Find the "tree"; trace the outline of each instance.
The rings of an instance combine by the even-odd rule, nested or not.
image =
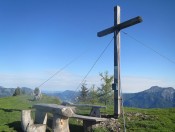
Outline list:
[[[34,89],[34,93],[36,96],[40,94],[40,91],[38,87],[37,87]]]
[[[87,99],[88,93],[89,91],[87,87],[85,86],[88,84],[84,83],[83,83],[81,87],[80,96],[79,97],[79,101],[85,102]]]
[[[98,89],[100,100],[100,101],[105,103],[105,106],[111,99],[112,101],[112,96],[113,96],[112,92],[112,88],[113,76],[108,75],[108,71],[107,71],[103,73],[101,73],[99,74],[101,78],[102,82],[100,89],[99,87]]]
[[[26,89],[21,89],[21,94],[25,94],[23,95],[27,94],[25,90]]]
[[[92,84],[92,86],[89,91],[88,98],[89,102],[92,104],[96,103],[97,101],[98,103],[98,96],[97,91],[94,84],[93,86]]]
[[[14,92],[13,96],[16,96],[21,95],[21,89],[18,87],[17,87]]]

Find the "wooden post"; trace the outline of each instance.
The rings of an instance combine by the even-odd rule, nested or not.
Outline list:
[[[53,132],[70,132],[69,127],[69,118],[67,117],[62,116],[58,114],[53,114],[53,127],[52,125]]]
[[[34,124],[34,122],[32,118],[31,117],[31,110],[22,110],[21,118],[21,122],[22,130],[25,132],[45,132],[46,130],[46,124]]]
[[[23,131],[27,131],[27,127],[34,124],[34,122],[31,117],[31,110],[22,110],[21,115],[21,123],[22,129]]]
[[[93,121],[83,120],[83,128],[84,132],[92,132],[93,128],[95,128],[97,124],[97,122]]]
[[[90,114],[90,116],[95,117],[101,117],[100,108],[98,107],[92,107]]]
[[[116,87],[113,87],[114,93],[114,115],[117,116],[120,114],[120,104],[119,100],[120,96],[120,34],[119,30],[116,30],[114,33],[114,82],[113,86],[114,86]],[[118,6],[114,7],[114,26],[118,25],[119,23],[120,25],[120,8],[121,7]]]
[[[121,101],[122,101],[121,97],[120,93],[121,94],[120,70],[120,30],[124,29],[125,28],[129,27],[138,23],[142,22],[142,18],[139,16],[129,20],[122,23],[120,23],[120,8],[121,7],[118,6],[114,7],[114,26],[111,27],[97,33],[98,38],[99,37],[102,37],[109,34],[114,32],[114,82],[112,86],[112,88],[114,91],[114,116],[117,117],[118,117],[119,114],[121,114]]]

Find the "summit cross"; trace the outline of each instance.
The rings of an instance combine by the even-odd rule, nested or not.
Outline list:
[[[139,16],[129,20],[122,23],[120,23],[120,8],[119,6],[115,6],[114,9],[114,26],[111,27],[97,33],[98,38],[99,37],[102,37],[111,33],[114,33],[114,83],[112,84],[112,88],[114,91],[114,116],[118,118],[118,114],[119,116],[121,113],[121,105],[122,101],[121,94],[121,89],[120,72],[120,30],[121,30],[128,27],[132,26],[141,22],[142,22],[142,18]]]

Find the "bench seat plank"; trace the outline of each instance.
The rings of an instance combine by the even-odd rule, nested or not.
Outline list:
[[[94,117],[86,116],[74,114],[72,117],[75,118],[83,120],[93,121],[98,122],[106,121],[107,119],[106,118],[102,118]]]
[[[89,104],[75,104],[68,102],[64,102],[66,101],[62,102],[62,105],[69,106],[74,106],[87,107],[91,107],[102,108],[106,108],[106,106],[95,105]]]
[[[106,108],[106,106],[100,106],[96,105],[84,104],[73,104],[73,106],[80,106],[85,107],[89,107],[102,108]]]

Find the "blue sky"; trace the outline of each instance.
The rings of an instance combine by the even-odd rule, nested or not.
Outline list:
[[[24,86],[34,88],[38,86],[66,64],[79,55],[79,59],[65,69],[59,74],[46,83],[41,88],[42,90],[61,91],[68,89],[75,90],[81,81],[100,54],[104,48],[109,42],[113,36],[113,34],[100,38],[96,35],[98,32],[113,25],[113,7],[117,5],[121,6],[121,22],[122,22],[137,16],[142,16],[143,22],[141,23],[123,30],[131,36],[144,43],[158,52],[172,60],[175,61],[175,24],[174,26],[175,16],[174,14],[175,10],[175,1],[173,0],[120,0],[90,0],[86,1],[78,0],[71,1],[65,0],[15,0],[1,0],[0,3],[0,74],[0,85],[6,87],[20,87]],[[175,87],[175,64],[162,57],[129,37],[128,35],[121,33],[121,70],[122,88],[124,92],[136,92],[144,90],[154,85],[165,87]],[[89,85],[94,84],[99,85],[100,83],[99,73],[108,70],[111,75],[113,74],[113,41],[110,46],[96,65],[86,80]]]

